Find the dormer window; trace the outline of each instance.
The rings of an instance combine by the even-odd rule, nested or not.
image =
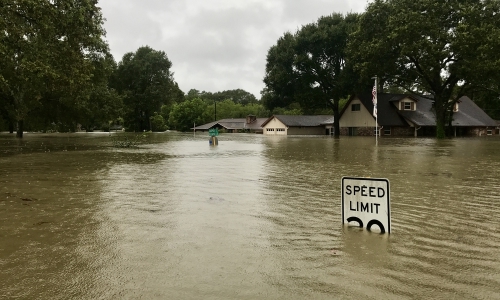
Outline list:
[[[415,102],[407,101],[402,101],[401,104],[400,109],[403,110],[415,110]]]
[[[453,108],[453,112],[458,112],[458,105],[459,107],[458,102],[456,102],[455,104],[454,102]]]

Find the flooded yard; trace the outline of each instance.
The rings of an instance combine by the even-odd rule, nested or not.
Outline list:
[[[76,134],[26,134],[22,141],[6,133],[0,134],[0,298],[11,299],[381,299],[500,299],[500,139],[492,137],[441,140],[418,138],[382,138],[348,137],[272,137],[250,134],[221,134],[218,147],[209,146],[207,134],[183,134],[171,132],[151,134],[139,148],[122,149],[112,147],[112,140],[108,133]],[[381,234],[341,224],[341,180],[343,176],[388,178],[391,189],[391,235]]]

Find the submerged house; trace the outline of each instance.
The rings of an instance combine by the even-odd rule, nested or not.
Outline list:
[[[193,129],[197,131],[207,131],[212,128],[222,129],[228,132],[234,133],[239,132],[247,132],[262,133],[262,125],[268,118],[258,118],[253,115],[249,115],[245,118],[237,118],[223,119],[213,122],[194,127]]]
[[[333,115],[328,115],[274,115],[262,123],[263,134],[266,135],[329,135],[333,134]]]
[[[379,93],[377,99],[377,110],[379,135],[392,136],[436,136],[436,124],[433,109],[433,100],[419,96],[402,94],[393,94]],[[372,114],[374,106],[371,93],[352,96],[340,113],[340,134],[352,136],[372,136],[376,134],[376,120]],[[464,96],[458,100],[453,109],[452,125],[455,136],[496,135],[496,122],[492,119],[468,97]]]

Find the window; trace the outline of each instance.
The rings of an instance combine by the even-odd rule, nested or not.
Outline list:
[[[412,110],[412,102],[403,102],[403,109],[406,110]]]
[[[487,130],[487,135],[492,135],[492,130]]]
[[[267,128],[266,131],[269,132],[274,132],[274,128]]]
[[[286,130],[283,128],[277,128],[276,131],[280,132],[284,132]]]
[[[352,104],[351,107],[351,111],[360,111],[360,109],[361,105],[359,104]]]
[[[388,128],[384,128],[384,135],[391,135],[391,128],[390,127]]]
[[[351,136],[357,136],[357,127],[348,127],[348,135]]]

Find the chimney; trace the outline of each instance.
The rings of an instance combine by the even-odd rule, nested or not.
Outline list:
[[[252,123],[256,121],[256,116],[254,115],[248,115],[246,118],[246,124],[248,124]]]

